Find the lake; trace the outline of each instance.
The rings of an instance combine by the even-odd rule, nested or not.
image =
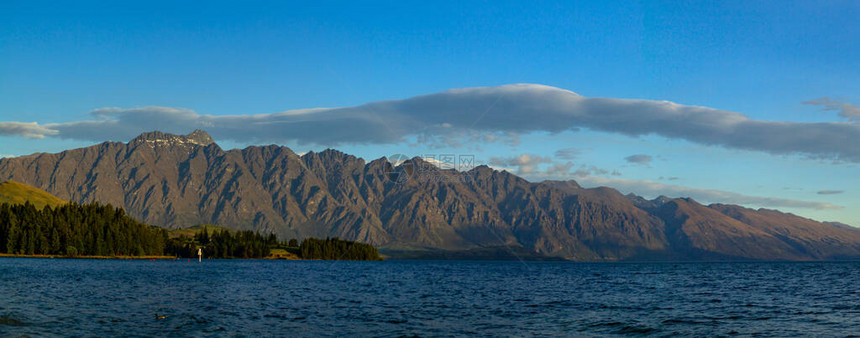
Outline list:
[[[860,262],[800,263],[588,263],[554,262],[403,261],[367,262],[240,260],[169,261],[0,258],[0,336],[37,335],[161,336],[258,335],[472,335],[610,335],[614,334],[687,335],[860,335]]]

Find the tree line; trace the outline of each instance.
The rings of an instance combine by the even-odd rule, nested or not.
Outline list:
[[[167,233],[164,229],[143,224],[126,215],[122,209],[96,203],[83,205],[72,203],[54,208],[48,207],[38,209],[28,202],[24,204],[0,204],[0,252],[10,254],[41,255],[57,255],[130,256],[163,255]]]
[[[299,246],[299,256],[304,259],[344,260],[382,260],[376,248],[369,244],[343,240],[336,238],[316,239],[318,238],[305,238]]]
[[[54,208],[48,207],[39,209],[28,202],[24,204],[0,204],[0,253],[26,255],[105,256],[149,256],[162,255],[178,257],[197,257],[197,250],[202,249],[205,258],[264,258],[270,255],[272,249],[278,248],[291,252],[304,259],[347,260],[381,260],[378,251],[372,245],[333,238],[320,239],[307,238],[299,242],[296,238],[281,242],[275,234],[262,234],[251,230],[233,231],[217,228],[210,231],[205,226],[193,236],[181,236],[170,239],[166,229],[141,223],[128,216],[121,208],[95,203],[83,205],[72,203]]]
[[[197,232],[193,237],[182,237],[170,239],[165,253],[172,256],[189,258],[196,257],[198,248],[202,248],[204,257],[211,258],[263,258],[269,256],[272,248],[278,245],[277,238],[273,233],[267,236],[250,230],[238,231],[234,234],[227,230],[214,230],[210,233],[204,226],[202,231]]]
[[[204,257],[215,258],[263,258],[270,255],[271,249],[280,248],[293,253],[303,259],[342,260],[381,260],[377,249],[371,245],[367,244],[333,238],[320,239],[314,238],[306,238],[300,242],[295,238],[281,242],[275,234],[264,235],[249,230],[232,232],[227,230],[215,229],[211,231],[204,227],[192,237],[180,238],[173,238],[168,244],[167,254],[190,258],[197,257],[197,249],[202,247]]]

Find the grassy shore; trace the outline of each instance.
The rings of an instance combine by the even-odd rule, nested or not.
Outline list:
[[[302,259],[297,255],[282,248],[274,248],[270,250],[270,255],[262,259],[278,259],[297,260]]]

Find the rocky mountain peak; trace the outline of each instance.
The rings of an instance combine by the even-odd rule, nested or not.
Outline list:
[[[652,202],[659,206],[660,205],[664,204],[672,200],[672,198],[662,195],[661,195],[656,198],[650,201]]]
[[[186,139],[193,143],[204,146],[209,145],[215,143],[213,138],[205,131],[197,129],[190,133],[184,136]]]
[[[215,143],[214,141],[208,133],[202,130],[196,130],[186,135],[178,135],[156,131],[143,133],[131,141],[130,144],[139,143],[149,143],[155,145],[169,145],[173,146],[182,145],[206,146]]]

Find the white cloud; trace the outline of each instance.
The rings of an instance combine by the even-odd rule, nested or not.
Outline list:
[[[699,144],[765,152],[773,154],[796,154],[842,161],[860,162],[860,148],[855,145],[860,137],[860,124],[845,122],[806,123],[756,120],[738,113],[704,107],[683,105],[665,101],[606,98],[588,98],[567,90],[541,85],[518,84],[512,85],[458,89],[400,100],[380,101],[354,107],[296,110],[270,114],[221,116],[200,114],[191,110],[165,107],[119,108],[101,108],[92,112],[92,120],[67,123],[42,123],[0,122],[0,135],[13,135],[27,137],[54,137],[96,141],[130,139],[144,131],[158,130],[175,133],[186,133],[194,129],[205,129],[217,139],[244,142],[310,143],[328,146],[344,144],[386,144],[403,142],[409,137],[418,137],[430,142],[452,143],[458,140],[491,142],[502,140],[515,145],[520,134],[539,131],[555,133],[583,128],[634,136],[653,134],[675,139],[682,139]],[[842,104],[842,114],[853,119],[856,107]]]
[[[842,209],[843,207],[827,203],[770,197],[750,196],[732,192],[718,190],[697,188],[675,185],[669,185],[647,180],[636,180],[594,176],[578,177],[577,182],[586,187],[609,186],[625,193],[632,193],[650,198],[662,195],[673,197],[689,197],[704,203],[721,203],[776,208],[801,208],[821,210],[833,210]]]
[[[35,122],[25,123],[27,122],[0,122],[0,136],[19,136],[27,138],[33,138],[40,139],[46,136],[53,136],[58,134],[60,132],[39,125]]]
[[[532,154],[520,154],[522,155],[507,158],[497,157],[492,157],[489,162],[490,165],[509,167],[514,167],[518,168],[517,173],[522,175],[529,174],[536,172],[540,164],[553,162],[550,158]],[[552,170],[558,170],[562,167],[557,167]]]

